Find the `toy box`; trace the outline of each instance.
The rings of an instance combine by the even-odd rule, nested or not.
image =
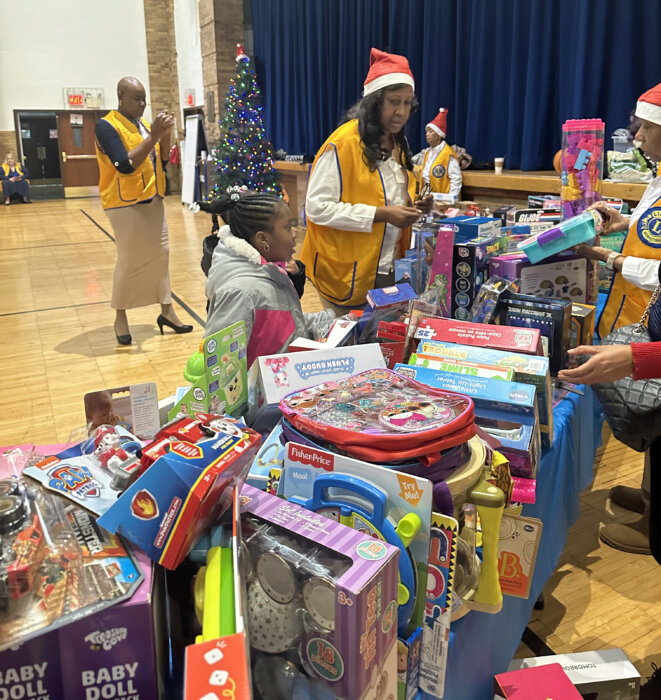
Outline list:
[[[85,415],[88,434],[92,434],[95,429],[102,425],[121,426],[142,440],[152,439],[160,427],[157,388],[154,382],[143,383],[87,393],[84,398]]]
[[[539,329],[519,329],[487,324],[476,324],[456,320],[426,317],[421,319],[414,337],[419,340],[431,340],[470,345],[533,355],[542,355],[542,348]]]
[[[548,345],[548,353],[551,373],[556,374],[559,370],[567,367],[572,306],[571,302],[561,299],[549,299],[507,292],[499,301],[500,323],[507,326],[529,328],[538,328],[547,341]]]
[[[432,506],[432,483],[426,479],[311,447],[290,442],[286,448],[283,472],[279,486],[279,495],[345,524],[398,547],[400,551],[399,570],[400,585],[405,587],[409,594],[405,602],[399,601],[399,636],[404,637],[423,623],[425,590]],[[334,505],[330,506],[324,503],[332,490]]]
[[[447,342],[438,342],[424,341],[423,347],[426,354],[439,354],[446,357],[485,363],[490,365],[510,367],[514,370],[513,381],[534,386],[536,390],[536,399],[540,423],[542,442],[545,446],[550,446],[553,441],[553,397],[548,358],[505,352],[487,348],[456,344]]]
[[[480,287],[485,280],[488,272],[488,259],[505,251],[507,243],[507,237],[501,234],[499,228],[498,233],[483,236],[460,243],[454,245],[452,266],[453,272],[452,304],[451,313],[452,317],[461,320],[467,320],[471,306]]]
[[[372,309],[385,308],[418,298],[410,283],[405,282],[403,283],[368,291],[366,297],[368,304]]]
[[[280,418],[279,403],[284,396],[293,391],[328,381],[336,381],[368,369],[377,368],[385,368],[385,362],[378,343],[331,349],[258,357],[252,365],[248,380],[250,397],[247,423],[259,431],[270,431]]]
[[[244,321],[240,321],[205,338],[201,344],[201,350],[189,359],[184,374],[185,378],[191,382],[191,386],[181,400],[176,403],[169,413],[170,421],[179,415],[193,417],[197,413],[227,414],[237,416],[241,415],[246,411],[248,398],[247,369],[247,345]]]
[[[532,209],[539,208],[561,208],[562,205],[561,200],[557,195],[549,194],[538,195],[528,194],[528,207]]]
[[[521,209],[516,211],[514,215],[514,224],[524,224],[530,226],[531,234],[535,234],[548,229],[562,220],[562,211],[559,209],[548,209],[533,208],[529,209]]]
[[[528,599],[536,561],[539,543],[542,532],[542,520],[516,515],[505,512],[502,517],[499,535],[499,546],[498,550],[499,560],[499,576],[501,588],[503,595]]]
[[[596,306],[573,303],[572,305],[569,348],[573,348],[579,345],[590,345],[593,343],[595,327]]]
[[[583,696],[578,691],[554,656],[548,656],[551,662],[543,667],[530,667],[498,674],[494,678],[495,698],[507,700],[581,700]]]
[[[422,343],[417,353],[413,353],[409,359],[409,364],[458,374],[485,378],[500,379],[511,381],[513,374],[512,368],[499,367],[452,358],[447,358],[437,354],[428,354],[424,352],[426,344]]]
[[[467,376],[421,367],[400,364],[395,367],[396,372],[432,387],[464,394],[472,398],[475,405],[475,423],[496,438],[502,446],[499,450],[510,461],[510,468],[513,475],[531,478],[535,476],[541,455],[539,423],[535,399],[535,389],[529,385],[491,379]]]
[[[576,688],[583,697],[599,698],[597,700],[636,700],[639,694],[640,675],[634,666],[621,649],[615,648],[595,651],[512,660],[509,670],[537,667],[554,663],[560,664]]]
[[[454,226],[441,224],[436,237],[436,243],[434,255],[429,277],[429,288],[437,288],[440,311],[444,317],[449,317],[451,312],[451,301],[453,277],[453,269],[452,264],[454,241]]]
[[[587,261],[583,258],[578,258],[574,253],[566,252],[558,255],[543,264],[533,265],[523,253],[517,253],[495,256],[489,260],[489,276],[499,276],[510,280],[521,279],[520,293],[551,298],[559,298],[586,304],[588,298],[589,286]]]
[[[159,697],[156,667],[154,627],[151,599],[151,562],[143,554],[135,552],[143,573],[143,581],[131,599],[29,641],[17,648],[0,652],[0,698],[47,698],[51,700],[99,700],[103,698],[133,698],[137,700],[152,700]],[[100,532],[94,529],[87,531],[90,543],[93,531]]]
[[[351,700],[397,696],[396,643],[398,587],[398,549],[361,531],[352,529],[294,503],[285,501],[245,485],[242,491],[242,533],[252,572],[247,594],[250,642],[254,651],[282,657],[287,653],[298,657],[309,677],[321,682],[335,695]]]
[[[490,217],[468,216],[470,217],[460,217],[454,222],[455,230],[455,243],[496,235],[500,232],[501,224],[500,218]],[[451,220],[447,219],[442,223],[446,223]]]
[[[154,451],[156,458],[149,467],[98,520],[100,525],[112,533],[119,532],[146,551],[149,557],[168,568],[176,568],[184,559],[193,544],[210,525],[218,520],[231,504],[231,486],[235,483],[243,483],[262,439],[258,434],[228,417],[202,415],[197,419],[183,418],[162,429],[153,445],[144,447],[143,458],[151,460]]]
[[[500,207],[499,207],[493,212],[493,216],[500,219],[503,227],[514,224],[514,215],[516,211],[516,207],[513,205],[505,205]]]

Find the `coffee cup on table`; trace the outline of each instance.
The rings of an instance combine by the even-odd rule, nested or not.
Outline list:
[[[498,175],[503,174],[504,159],[503,157],[499,157],[494,159],[494,173]]]

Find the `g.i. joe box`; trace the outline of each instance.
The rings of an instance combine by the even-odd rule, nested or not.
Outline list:
[[[201,415],[198,419],[183,418],[169,426],[165,426],[157,436],[155,455],[150,452],[151,445],[144,448],[143,458],[155,460],[145,471],[98,520],[100,525],[113,533],[118,532],[140,547],[153,559],[167,568],[174,569],[182,562],[193,544],[231,505],[232,484],[243,483],[261,442],[261,436],[234,419],[226,416]]]

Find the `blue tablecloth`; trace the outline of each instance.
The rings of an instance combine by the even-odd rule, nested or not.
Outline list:
[[[590,388],[576,387],[586,392],[582,397],[571,393],[557,405],[554,411],[555,439],[552,448],[544,453],[537,477],[536,504],[524,506],[523,514],[541,519],[544,524],[529,598],[525,600],[505,596],[501,613],[494,615],[472,612],[452,625],[444,700],[493,700],[493,676],[506,670],[519,645],[522,634],[530,618],[533,606],[554,570],[565,544],[568,530],[577,519],[580,511],[579,492],[588,486],[593,477],[593,464],[596,450],[601,443],[602,414]]]

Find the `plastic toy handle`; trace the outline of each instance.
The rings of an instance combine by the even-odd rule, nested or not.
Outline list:
[[[537,241],[540,246],[547,245],[556,240],[561,238],[566,237],[564,232],[558,227],[539,233],[537,237]]]
[[[207,641],[235,633],[235,607],[233,574],[232,551],[230,547],[213,547],[208,551],[206,570],[204,577],[204,592],[202,634],[202,640]]]
[[[482,545],[483,551],[482,570],[478,587],[471,602],[471,607],[488,612],[497,613],[502,607],[502,594],[499,581],[498,566],[498,551],[500,526],[504,505],[504,495],[502,491],[484,480],[478,487],[479,491],[484,491],[486,498],[478,498],[477,508],[482,530]],[[489,496],[493,497],[492,503],[486,504]]]
[[[220,592],[219,598],[220,602],[220,609],[222,613],[220,617],[220,637],[234,634],[236,630],[235,619],[235,604],[234,573],[232,551],[231,547],[222,547],[220,550],[220,563],[221,569]]]
[[[395,530],[402,541],[404,547],[408,547],[420,529],[422,524],[420,517],[414,513],[407,513],[399,522]]]
[[[372,512],[368,515],[378,528],[378,523],[382,523],[386,517],[387,496],[381,489],[359,478],[344,474],[334,473],[319,476],[314,483],[312,500],[307,502],[306,508],[316,510],[326,505],[330,506],[335,504],[338,499],[334,499],[328,492],[329,489],[334,488],[353,493],[357,495],[372,506]],[[359,512],[362,507],[350,503],[352,508]],[[368,512],[364,505],[361,510]]]

